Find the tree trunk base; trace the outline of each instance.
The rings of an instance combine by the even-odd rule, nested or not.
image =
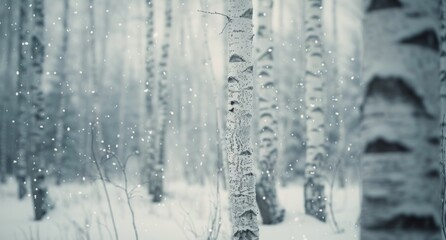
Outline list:
[[[319,220],[323,222],[326,222],[326,210],[324,190],[324,185],[315,183],[314,182],[312,178],[310,178],[305,184],[304,188],[305,202],[305,212],[306,214],[314,217]]]
[[[256,189],[256,199],[260,214],[262,219],[262,223],[268,225],[272,225],[280,223],[284,220],[285,214],[285,209],[281,208],[277,202],[277,198],[276,194],[275,189],[265,190],[265,188],[257,184]]]
[[[26,177],[24,176],[17,176],[18,190],[18,196],[19,200],[23,199],[26,195],[27,194],[26,181]]]

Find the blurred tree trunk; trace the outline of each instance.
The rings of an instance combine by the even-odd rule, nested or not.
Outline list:
[[[31,101],[32,107],[31,111],[32,115],[32,122],[30,136],[30,156],[32,177],[31,181],[31,185],[34,205],[35,219],[38,220],[42,219],[47,213],[51,207],[48,195],[48,190],[46,182],[46,176],[47,174],[45,160],[43,157],[44,145],[45,118],[42,85],[42,79],[44,66],[45,52],[44,33],[45,29],[44,16],[44,4],[43,0],[33,0],[32,8],[33,12],[33,33],[31,38],[32,68],[32,74],[30,87]]]
[[[442,239],[441,232],[442,227],[440,206],[440,177],[438,160],[439,154],[439,83],[438,79],[439,67],[439,0],[421,1],[417,0],[391,1],[364,0],[365,14],[363,25],[364,53],[361,113],[361,133],[364,144],[361,160],[361,168],[363,188],[361,216],[361,240],[392,239],[416,240],[427,239]]]
[[[335,91],[335,95],[336,96],[332,97],[333,103],[328,104],[334,106],[335,110],[335,116],[336,120],[335,123],[338,127],[338,136],[337,143],[336,152],[333,159],[335,165],[334,171],[334,175],[336,175],[339,182],[339,186],[344,189],[345,185],[345,160],[343,159],[346,156],[345,151],[346,141],[345,136],[344,111],[342,108],[342,104],[344,101],[342,94],[342,90],[341,86],[343,83],[343,79],[339,73],[339,67],[340,65],[338,60],[340,56],[339,52],[338,33],[338,25],[337,23],[338,19],[337,8],[339,1],[337,0],[333,0],[332,6],[333,16],[333,39],[334,37],[332,54],[333,58],[333,78],[335,81],[336,87]]]
[[[441,96],[440,94],[441,100],[441,111],[442,115],[441,117],[442,121],[443,121],[443,117],[446,113],[446,0],[441,0],[441,30],[440,34],[441,46],[441,67],[440,71],[441,91]],[[446,123],[442,122],[442,126],[445,127]]]
[[[5,62],[3,72],[3,78],[4,83],[2,91],[1,111],[0,128],[1,133],[0,142],[0,183],[6,183],[7,175],[7,170],[9,157],[12,151],[8,148],[10,137],[11,129],[9,125],[10,119],[9,115],[13,114],[12,109],[11,92],[13,92],[12,85],[13,78],[12,73],[12,53],[14,36],[13,29],[14,16],[15,6],[12,1],[13,0],[8,0],[6,3],[9,8],[4,15],[4,32],[3,37],[6,38],[3,42],[4,46],[3,50],[5,54],[1,57],[5,57]]]
[[[228,108],[226,124],[226,145],[228,161],[228,173],[229,193],[232,228],[232,239],[243,240],[250,240],[259,239],[259,229],[257,223],[257,217],[258,211],[255,199],[255,186],[256,178],[254,172],[253,150],[251,140],[251,135],[252,115],[254,100],[254,83],[252,49],[253,33],[252,24],[253,8],[251,0],[230,0],[228,7],[228,16],[231,20],[228,26],[228,54],[229,58],[228,67]]]
[[[322,0],[305,0],[305,38],[306,60],[306,72],[305,76],[306,90],[307,140],[304,195],[305,199],[305,213],[325,222],[326,218],[326,200],[323,179],[322,165],[325,160],[325,144],[324,115],[324,101],[323,92],[324,84],[322,76],[323,72],[323,56],[321,16],[322,12]]]
[[[256,185],[256,197],[263,223],[266,224],[276,224],[282,222],[286,211],[280,207],[277,197],[276,184],[276,172],[275,168],[278,157],[278,142],[277,97],[275,85],[274,64],[274,58],[273,51],[274,45],[272,24],[273,0],[258,0],[258,6],[259,6],[257,35],[257,45],[255,51],[257,56],[256,67],[259,100],[258,106],[259,116],[259,157],[258,166],[261,174]]]
[[[101,110],[102,110],[101,97],[102,86],[100,77],[103,77],[102,70],[100,68],[98,72],[98,66],[103,67],[104,64],[98,65],[97,57],[96,42],[97,30],[95,22],[95,7],[94,0],[89,0],[89,14],[90,40],[89,38],[90,46],[91,61],[90,86],[91,88],[89,89],[92,96],[91,100],[92,110],[92,114],[90,115],[89,122],[94,130],[92,133],[94,134],[95,143],[94,144],[95,150],[100,152],[104,150],[103,147],[104,142],[102,129],[102,125]],[[106,168],[104,172],[108,178],[108,172]],[[108,41],[104,41],[101,45],[105,45]],[[107,47],[102,46],[103,50]]]
[[[222,111],[221,102],[221,98],[217,92],[217,80],[214,71],[213,66],[214,66],[211,53],[209,42],[208,29],[207,30],[208,24],[208,14],[202,14],[202,26],[204,38],[205,57],[209,71],[211,81],[210,86],[211,84],[212,93],[214,100],[215,112],[216,140],[216,167],[219,174],[221,174],[224,183],[226,180],[226,175],[223,170],[225,164],[223,156],[224,148],[223,144],[224,140],[224,132]],[[201,8],[206,11],[208,11],[208,0],[201,0]],[[210,103],[207,109],[211,112],[214,108]],[[206,90],[202,93],[206,96]],[[227,5],[225,1],[225,6]]]
[[[62,168],[64,160],[65,150],[64,138],[65,136],[65,115],[67,104],[68,93],[67,66],[68,55],[67,54],[68,50],[69,38],[69,30],[68,21],[70,9],[69,4],[69,0],[64,0],[63,25],[63,31],[61,53],[60,66],[59,64],[60,80],[58,85],[59,87],[59,103],[57,121],[56,132],[55,145],[57,150],[55,154],[56,176],[56,184],[59,185],[62,183]]]
[[[18,135],[18,150],[17,163],[15,171],[16,177],[18,184],[18,198],[21,199],[27,194],[26,180],[28,172],[28,150],[27,143],[29,135],[30,115],[29,97],[27,93],[29,90],[29,84],[31,76],[31,70],[29,69],[31,65],[31,39],[30,35],[31,23],[31,13],[32,9],[29,7],[31,4],[31,0],[21,0],[20,7],[19,25],[20,29],[19,34],[19,41],[18,45],[19,53],[18,65],[19,71],[17,86],[19,115],[18,128],[19,128]]]
[[[126,128],[127,124],[126,117],[127,112],[126,109],[127,98],[126,100],[128,90],[130,74],[130,68],[131,63],[129,63],[128,54],[128,44],[127,40],[128,38],[127,33],[128,25],[126,17],[123,24],[124,27],[122,37],[122,43],[123,41],[122,47],[123,57],[121,65],[124,69],[123,74],[120,75],[122,80],[120,84],[121,87],[119,93],[119,102],[118,125],[119,123],[118,130],[118,150],[117,148],[118,153],[117,155],[120,160],[124,161],[126,157],[127,153],[126,149],[128,146],[126,141],[127,137],[127,133]],[[128,15],[125,13],[125,17]]]
[[[164,36],[162,48],[162,54],[160,64],[160,72],[158,88],[159,117],[158,121],[159,125],[158,132],[159,130],[159,142],[158,157],[154,166],[154,172],[153,187],[153,202],[159,202],[162,200],[164,193],[164,188],[163,183],[164,179],[165,161],[167,124],[168,120],[167,116],[168,100],[168,86],[167,84],[169,76],[168,69],[168,65],[171,33],[172,17],[172,0],[166,0],[165,11],[165,23]]]

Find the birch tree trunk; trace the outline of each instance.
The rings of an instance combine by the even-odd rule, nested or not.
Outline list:
[[[60,65],[60,69],[59,98],[60,99],[57,120],[55,144],[57,150],[55,154],[56,176],[56,184],[60,185],[62,181],[62,168],[64,157],[65,149],[64,140],[65,132],[64,117],[67,104],[66,104],[68,92],[66,90],[68,82],[67,79],[67,58],[69,34],[68,17],[69,19],[69,0],[64,0],[63,30]]]
[[[92,98],[92,114],[89,120],[94,129],[93,134],[95,134],[94,138],[96,142],[95,145],[99,151],[103,151],[103,137],[102,133],[101,104],[101,93],[102,89],[100,76],[101,72],[98,71],[98,67],[96,47],[96,37],[97,35],[95,21],[95,7],[94,0],[89,0],[89,17],[90,33],[91,37],[90,41],[90,49],[89,49],[91,56],[91,76],[90,83]],[[105,171],[105,175],[108,176],[108,172],[106,167]],[[105,40],[102,44],[106,44]]]
[[[258,164],[261,174],[256,186],[256,198],[262,219],[264,224],[276,224],[282,222],[284,218],[285,210],[279,206],[276,190],[276,175],[275,168],[278,156],[278,142],[277,97],[275,85],[273,48],[274,46],[272,24],[273,0],[259,0],[258,4],[259,8],[258,19],[256,55],[256,71],[258,78],[258,89],[259,101],[258,105],[259,109],[259,160]]]
[[[44,31],[45,27],[44,22],[44,4],[43,0],[33,0],[33,32],[31,40],[32,54],[32,74],[30,87],[32,108],[32,125],[30,139],[30,154],[32,178],[31,185],[34,205],[35,219],[38,220],[42,219],[47,213],[51,206],[48,196],[48,190],[46,184],[46,170],[45,161],[43,158],[43,148],[45,124],[44,119],[45,119],[42,86],[42,77],[44,65],[45,52],[44,37]]]
[[[252,156],[253,152],[250,133],[250,127],[252,123],[252,113],[254,98],[254,78],[253,73],[252,50],[253,33],[252,24],[253,7],[251,0],[230,0],[228,7],[228,15],[231,20],[228,25],[228,54],[229,58],[228,69],[228,108],[226,124],[226,144],[228,163],[228,180],[231,216],[232,228],[233,228],[232,239],[237,240],[248,240],[259,239],[259,231],[257,223],[257,217],[258,211],[256,203],[254,164]]]
[[[18,118],[18,149],[17,164],[15,168],[15,172],[18,185],[18,198],[22,199],[27,193],[26,181],[28,172],[27,168],[28,164],[28,151],[27,144],[30,120],[29,111],[30,111],[29,104],[29,98],[27,94],[29,90],[29,83],[31,76],[31,70],[29,69],[31,65],[31,40],[30,36],[31,22],[30,23],[32,7],[30,7],[31,3],[31,0],[21,0],[20,5],[20,11],[19,20],[20,24],[19,39],[19,43],[18,47],[19,51],[18,67],[19,71],[17,86],[19,115]]]
[[[441,91],[440,95],[441,99],[440,101],[441,111],[441,120],[443,121],[443,117],[446,113],[446,0],[441,0],[441,25],[440,23],[441,29],[440,35],[441,45],[441,60],[440,58],[441,66],[440,71]],[[442,126],[445,127],[446,123],[442,122]]]
[[[0,149],[0,161],[1,165],[0,182],[2,183],[6,183],[8,158],[8,152],[11,153],[8,147],[10,140],[11,127],[7,125],[11,122],[9,115],[12,115],[12,111],[11,96],[10,94],[13,90],[11,85],[13,80],[12,74],[12,53],[14,37],[13,28],[13,24],[14,20],[13,18],[15,6],[12,1],[13,0],[8,0],[6,3],[10,9],[4,15],[5,18],[3,26],[5,30],[4,37],[6,38],[4,41],[4,55],[6,63],[4,70],[4,77],[3,94],[1,114],[1,123],[0,130],[1,128]]]
[[[159,130],[158,160],[157,158],[154,168],[154,174],[153,183],[154,187],[153,192],[153,202],[159,202],[162,200],[164,193],[163,181],[164,179],[165,157],[165,142],[168,117],[167,119],[168,96],[168,88],[167,84],[168,78],[168,64],[170,44],[170,40],[172,20],[172,0],[166,0],[165,19],[164,39],[164,43],[162,47],[162,54],[160,64],[160,73],[158,89],[159,115],[158,121],[160,125]]]
[[[323,179],[322,164],[325,159],[325,152],[324,109],[323,105],[324,85],[322,77],[323,67],[323,61],[322,30],[321,26],[322,0],[305,0],[305,38],[306,60],[306,71],[305,75],[306,89],[306,96],[307,134],[304,195],[305,199],[305,213],[311,215],[324,222],[326,219],[326,200]]]
[[[440,179],[438,159],[439,155],[439,83],[438,79],[439,67],[439,1],[399,0],[388,1],[364,0],[365,14],[363,25],[364,31],[363,96],[361,106],[361,133],[364,140],[361,163],[363,184],[360,240],[394,239],[417,240],[441,240]]]

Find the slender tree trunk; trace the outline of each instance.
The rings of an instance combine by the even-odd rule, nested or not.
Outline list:
[[[55,155],[56,175],[56,184],[59,185],[61,184],[63,175],[62,172],[62,167],[64,159],[65,149],[64,141],[65,133],[65,126],[64,124],[65,120],[64,116],[66,111],[67,103],[66,103],[68,95],[67,87],[68,83],[67,74],[67,67],[69,32],[68,20],[70,7],[69,0],[64,0],[63,34],[62,39],[61,55],[60,68],[59,99],[60,99],[57,119],[58,121],[56,129],[56,144],[57,151]]]
[[[275,168],[278,156],[278,144],[277,97],[275,84],[273,47],[274,47],[272,24],[273,0],[259,0],[258,4],[259,8],[258,21],[256,55],[257,55],[256,68],[258,87],[259,101],[258,105],[259,109],[259,160],[258,165],[261,174],[256,185],[256,198],[262,218],[264,224],[276,224],[283,221],[285,212],[279,205],[276,190],[276,175]]]
[[[255,185],[256,179],[254,171],[253,151],[250,132],[252,121],[252,112],[254,101],[254,83],[252,49],[253,33],[252,24],[253,8],[251,0],[230,0],[228,7],[228,15],[231,20],[228,26],[228,54],[229,58],[228,67],[228,110],[226,124],[226,147],[227,151],[229,194],[231,214],[232,230],[232,239],[237,240],[250,240],[259,239],[259,231],[257,223],[257,218],[258,210],[256,204],[256,200]]]
[[[31,40],[32,51],[32,75],[30,87],[32,106],[32,128],[30,138],[30,156],[32,176],[31,185],[34,205],[35,219],[39,220],[43,218],[51,208],[51,204],[48,195],[48,189],[46,183],[46,174],[47,174],[45,161],[43,158],[44,145],[43,147],[45,126],[45,118],[42,85],[42,77],[44,65],[45,52],[44,35],[45,24],[44,23],[44,4],[43,0],[33,0],[33,32]]]
[[[30,120],[29,111],[30,111],[29,104],[29,97],[27,93],[29,90],[29,83],[31,76],[31,70],[29,69],[31,65],[31,46],[30,42],[31,40],[30,35],[31,23],[30,21],[32,8],[28,7],[31,5],[31,0],[21,0],[20,7],[20,13],[19,20],[20,24],[19,41],[18,50],[19,48],[19,54],[18,65],[19,71],[17,86],[19,115],[18,118],[18,150],[17,163],[15,171],[18,187],[18,198],[21,199],[27,194],[27,190],[26,183],[27,185],[28,164],[27,166],[28,158],[28,150],[27,145]]]
[[[439,156],[439,83],[438,79],[439,67],[439,0],[421,1],[417,0],[391,1],[364,0],[365,14],[363,25],[364,31],[363,96],[361,106],[361,131],[364,147],[362,151],[361,167],[363,190],[362,199],[360,239],[365,240],[387,239],[392,240],[403,239],[408,240],[441,239],[440,177],[438,160]]]
[[[443,117],[446,113],[446,0],[441,0],[441,30],[440,34],[441,46],[441,60],[440,58],[441,63],[440,74],[441,88],[441,92],[440,96],[441,98],[440,102],[441,110],[442,115],[441,120],[443,120]],[[445,127],[446,123],[442,121],[442,126]]]
[[[220,97],[217,93],[217,81],[213,68],[213,62],[211,54],[211,50],[209,45],[207,23],[207,14],[202,14],[202,25],[204,38],[205,58],[209,65],[209,73],[211,77],[211,87],[213,96],[215,103],[215,109],[216,113],[215,117],[215,122],[217,127],[216,136],[216,148],[217,160],[216,165],[218,172],[222,172],[222,177],[225,182],[226,173],[223,171],[225,163],[223,154],[224,150],[223,148],[224,136],[223,118],[222,113],[222,108],[220,102]],[[202,0],[201,5],[202,9],[207,10],[208,3],[207,0]],[[212,110],[213,108],[212,106],[206,109]]]
[[[90,122],[94,128],[93,134],[95,134],[96,143],[95,144],[100,153],[103,149],[103,144],[104,142],[102,128],[101,107],[101,96],[102,86],[100,77],[104,77],[103,76],[101,68],[98,72],[98,67],[103,65],[98,65],[97,58],[96,41],[97,31],[95,23],[95,7],[94,0],[89,0],[90,8],[89,7],[90,35],[91,35],[90,42],[91,64],[91,89],[90,89],[92,96],[92,114],[90,117]],[[107,169],[105,169],[104,175],[108,175]],[[105,42],[101,44],[106,44],[107,40]]]
[[[160,64],[160,72],[158,90],[159,113],[159,117],[158,121],[160,125],[159,128],[159,141],[158,158],[156,161],[154,168],[154,173],[155,175],[153,180],[154,188],[154,195],[153,202],[159,202],[162,200],[164,193],[164,189],[163,185],[164,177],[166,142],[167,121],[168,121],[167,115],[168,101],[168,64],[170,45],[170,40],[172,20],[172,0],[166,0],[165,16],[164,43],[162,47],[162,54]]]
[[[326,218],[326,200],[323,180],[322,165],[325,159],[325,145],[324,116],[323,97],[324,93],[323,89],[324,85],[322,77],[323,71],[323,55],[321,18],[322,10],[322,0],[305,0],[305,38],[306,60],[306,71],[305,78],[306,86],[307,126],[307,135],[304,195],[305,199],[305,213],[325,222]]]
[[[5,14],[4,18],[4,28],[5,34],[2,36],[6,38],[4,41],[4,50],[5,64],[4,73],[3,97],[1,105],[2,107],[1,111],[0,128],[1,132],[0,143],[0,183],[6,183],[7,177],[8,154],[9,150],[8,152],[9,137],[8,137],[11,131],[8,125],[9,119],[12,112],[11,95],[12,89],[11,85],[13,81],[11,71],[12,67],[11,65],[14,33],[13,32],[13,16],[14,8],[12,0],[8,0],[6,3],[9,9]]]
[[[126,121],[126,105],[127,101],[126,99],[128,91],[128,84],[130,76],[130,67],[131,63],[129,63],[127,55],[128,51],[127,44],[127,34],[128,24],[126,19],[123,25],[125,29],[123,30],[122,39],[123,44],[122,46],[122,50],[124,57],[121,65],[122,65],[124,70],[124,74],[121,74],[122,78],[120,85],[122,86],[119,92],[119,104],[118,131],[119,136],[118,139],[118,158],[122,160],[126,158],[127,151],[126,150],[126,142],[127,136],[125,128],[127,126]]]

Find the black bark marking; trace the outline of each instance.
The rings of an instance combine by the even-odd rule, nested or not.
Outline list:
[[[272,47],[270,48],[263,54],[257,59],[259,60],[263,60],[267,59],[272,61],[273,60]]]
[[[426,177],[431,178],[438,179],[440,176],[440,171],[439,173],[438,169],[432,169],[428,171],[425,175]]]
[[[405,152],[409,152],[410,150],[409,148],[397,142],[390,142],[381,138],[380,138],[368,143],[365,150],[365,153],[386,153]]]
[[[430,137],[432,138],[428,138],[427,140],[430,145],[439,146],[440,144],[440,139],[437,137]]]
[[[252,19],[253,14],[253,10],[254,9],[250,8],[244,12],[244,13],[239,17],[244,18]]]
[[[228,79],[228,83],[236,83],[239,81],[234,77],[229,77]]]
[[[416,215],[418,216],[407,214],[399,214],[388,220],[385,220],[372,225],[366,226],[362,226],[365,228],[371,230],[393,230],[397,229],[401,230],[412,231],[435,232],[440,230],[440,226],[436,222],[433,216],[428,215],[426,216],[422,216]]]
[[[230,105],[238,105],[239,103],[239,102],[235,100],[231,100],[233,101],[230,101]]]
[[[267,126],[263,127],[260,131],[261,133],[266,132],[274,133],[273,129],[271,127]]]
[[[268,117],[268,118],[272,118],[272,114],[270,113],[263,113],[260,115],[260,119]]]
[[[253,66],[250,66],[248,67],[244,70],[241,72],[245,73],[243,72],[252,73],[253,71]]]
[[[429,29],[422,32],[416,34],[410,37],[404,39],[400,41],[400,43],[405,44],[417,45],[423,47],[425,47],[432,50],[436,52],[440,50],[440,45],[437,34],[436,33],[433,29]]]
[[[421,98],[415,92],[402,78],[398,77],[387,77],[383,78],[376,75],[370,82],[367,87],[366,94],[366,99],[373,97],[382,97],[391,102],[399,102],[412,105],[416,110],[420,111],[426,115],[430,115],[426,111]],[[364,108],[361,106],[361,110]]]
[[[323,109],[321,107],[317,107],[313,109],[312,108],[312,112],[318,112],[323,113]]]
[[[266,35],[262,32],[266,31],[266,26],[260,25],[262,26],[259,26],[257,33],[257,34],[259,37],[263,37]]]
[[[265,83],[262,87],[267,89],[270,88],[274,87],[274,84],[271,82],[267,82],[269,83]],[[269,76],[269,74],[266,75]]]
[[[366,11],[367,13],[371,12],[385,9],[394,8],[400,8],[403,6],[401,2],[398,0],[372,0]]]
[[[236,54],[232,54],[234,55],[231,55],[229,62],[246,62],[242,57]]]
[[[244,151],[239,154],[242,156],[250,156],[252,154],[251,151],[247,150]]]

